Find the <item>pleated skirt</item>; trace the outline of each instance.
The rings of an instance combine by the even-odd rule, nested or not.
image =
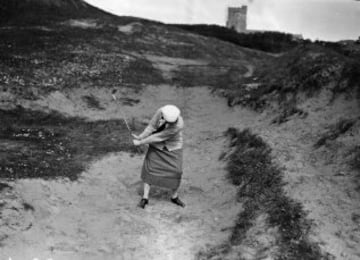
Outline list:
[[[178,149],[174,151],[161,150],[149,144],[149,148],[145,157],[142,169],[141,175],[141,179],[146,183],[153,185],[170,189],[177,189],[180,184],[183,171],[182,169],[183,155],[183,149]]]

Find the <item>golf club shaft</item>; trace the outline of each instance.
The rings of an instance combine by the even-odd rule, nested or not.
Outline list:
[[[132,131],[127,121],[126,116],[123,110],[121,110],[122,116],[123,121],[124,121],[127,128],[130,134],[130,139],[131,137],[130,141],[132,142],[132,137],[133,139],[132,132]],[[117,101],[117,99],[115,95],[113,94],[112,93],[112,97],[114,101]],[[140,153],[139,149],[140,148],[136,146],[136,150],[139,154]]]
[[[122,117],[123,121],[124,121],[127,128],[130,133],[131,135],[132,133],[132,131],[127,121],[126,116],[123,110],[121,108]],[[117,101],[117,99],[115,95],[113,94],[112,93],[112,97],[114,101]]]

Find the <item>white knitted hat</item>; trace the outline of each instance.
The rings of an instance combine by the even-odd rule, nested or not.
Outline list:
[[[166,105],[162,107],[161,110],[164,120],[170,123],[176,122],[176,121],[180,115],[180,109],[173,105]]]

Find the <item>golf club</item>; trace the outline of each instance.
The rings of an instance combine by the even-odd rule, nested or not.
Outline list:
[[[124,111],[121,108],[121,112],[123,121],[124,121],[129,133],[130,133],[130,141],[132,144],[133,136],[132,129],[130,127],[130,125],[129,125]],[[115,94],[116,92],[116,90],[113,90],[112,93],[112,98],[116,103],[117,99],[117,98]],[[136,151],[137,153],[141,153],[141,149],[140,151],[139,147],[135,146],[136,147]]]
[[[126,116],[123,110],[121,110],[122,115],[122,119],[123,119],[130,134],[132,135],[132,131],[127,121]],[[112,97],[114,101],[117,101],[117,99],[115,95],[116,94],[112,94]]]

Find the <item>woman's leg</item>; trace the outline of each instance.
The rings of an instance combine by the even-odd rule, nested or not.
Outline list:
[[[174,189],[171,197],[173,199],[174,199],[178,197],[178,189],[175,190]]]
[[[144,182],[143,191],[143,197],[139,203],[138,206],[142,208],[146,208],[145,207],[148,203],[150,189],[150,185]]]
[[[144,187],[143,196],[144,199],[149,199],[150,185],[148,183],[144,183]]]
[[[173,193],[171,197],[171,202],[172,202],[177,205],[183,207],[185,207],[185,203],[181,201],[178,197],[178,189],[174,190],[173,189]]]

